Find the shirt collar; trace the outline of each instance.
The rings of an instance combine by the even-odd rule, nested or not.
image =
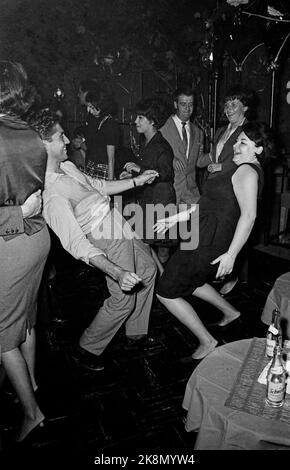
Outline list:
[[[188,127],[190,121],[189,120],[185,121],[183,121],[175,114],[174,113],[173,118],[176,124],[180,126],[181,127],[183,122],[186,122],[186,125],[184,126]]]
[[[68,172],[66,171],[66,167],[65,163],[67,162],[62,162],[60,165],[61,170],[65,173],[54,172],[56,171],[50,171],[46,172],[45,177],[45,182],[53,183],[54,182],[59,178],[66,175]]]

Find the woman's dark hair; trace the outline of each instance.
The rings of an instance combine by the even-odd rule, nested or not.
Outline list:
[[[88,92],[85,99],[86,103],[91,103],[95,108],[99,109],[101,100],[101,95],[99,90],[94,91],[96,92],[90,91]]]
[[[167,105],[161,100],[157,98],[147,98],[149,99],[144,99],[138,102],[135,107],[135,111],[137,115],[141,115],[146,117],[149,121],[153,122],[154,127],[158,129],[162,127],[169,115]]]
[[[253,121],[245,123],[242,127],[242,130],[247,136],[251,141],[255,142],[256,146],[263,146],[263,151],[261,155],[257,155],[258,160],[261,160],[261,162],[265,162],[266,160],[273,159],[275,155],[274,137],[272,132],[267,124],[260,122]]]
[[[105,93],[101,96],[100,107],[101,112],[100,115],[102,116],[110,114],[110,115],[115,116],[117,113],[117,104],[113,97],[114,96],[112,96]]]
[[[237,84],[228,89],[225,95],[224,99],[223,104],[230,100],[238,99],[243,105],[248,107],[248,110],[244,114],[248,117],[253,111],[257,106],[257,97],[253,90],[249,89],[248,87],[244,87],[238,84]]]
[[[94,92],[89,91],[86,96],[86,101],[87,103],[91,103],[96,109],[100,109],[100,116],[105,116],[109,114],[113,116],[117,114],[117,106],[116,102],[113,97],[113,96],[107,93],[102,90],[97,90]]]
[[[12,114],[20,116],[24,114],[33,103],[33,96],[32,89],[29,84],[27,79],[27,75],[23,67],[20,63],[8,61],[0,61],[0,112],[7,114]]]

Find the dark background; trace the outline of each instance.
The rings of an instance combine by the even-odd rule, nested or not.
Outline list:
[[[137,100],[142,97],[156,95],[167,100],[176,86],[185,81],[191,83],[197,90],[197,121],[203,128],[212,127],[214,95],[217,103],[217,125],[223,118],[219,104],[227,87],[236,81],[249,85],[256,90],[260,103],[258,117],[269,123],[271,104],[271,86],[272,70],[271,65],[276,57],[274,114],[273,125],[281,133],[289,151],[289,107],[289,86],[290,76],[290,39],[281,47],[290,30],[290,2],[286,0],[271,0],[270,5],[283,14],[283,22],[267,13],[267,2],[263,0],[249,0],[248,4],[235,7],[228,4],[225,0],[125,0],[0,0],[0,58],[16,60],[23,64],[45,103],[55,102],[54,94],[59,86],[65,95],[60,101],[65,110],[69,130],[75,127],[75,122],[82,121],[84,117],[77,100],[77,91],[80,80],[91,76],[102,82],[113,91],[118,103],[118,118],[125,128],[132,117],[132,109]],[[112,53],[114,62],[111,66],[106,65],[103,57]],[[208,60],[213,51],[213,61]]]

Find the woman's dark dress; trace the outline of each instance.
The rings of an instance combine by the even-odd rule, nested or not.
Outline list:
[[[110,115],[106,116],[96,117],[88,115],[87,125],[84,129],[86,140],[87,149],[85,161],[86,168],[85,173],[91,176],[104,179],[108,179],[108,167],[109,169],[108,161],[107,146],[111,146],[118,147],[119,139],[119,126],[116,120]]]
[[[152,206],[159,204],[165,206],[176,203],[176,196],[174,186],[173,152],[171,146],[159,131],[158,131],[144,148],[141,154],[141,161],[139,164],[142,172],[148,169],[155,170],[159,173],[159,177],[154,180],[152,184],[146,185],[139,190],[137,194],[138,202],[142,208],[143,212],[143,234],[142,238],[145,243],[166,246],[170,246],[177,243],[177,240],[170,240],[165,237],[162,241],[159,236],[157,241],[157,235],[152,232],[152,221],[148,211],[152,210]],[[154,217],[157,221],[157,212]]]
[[[178,249],[172,256],[167,264],[164,272],[159,281],[157,288],[157,292],[161,297],[170,298],[184,297],[192,294],[194,290],[214,278],[218,268],[218,263],[212,266],[210,263],[219,256],[227,251],[233,238],[238,220],[240,216],[240,209],[232,185],[232,176],[238,167],[231,168],[227,171],[213,174],[206,182],[203,194],[199,201],[199,246],[194,250]],[[263,172],[259,165],[252,164],[248,164],[258,172],[258,197],[261,193],[263,182]]]

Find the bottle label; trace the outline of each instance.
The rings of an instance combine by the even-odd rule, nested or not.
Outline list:
[[[273,333],[271,334],[277,335],[279,331],[278,330],[275,326],[271,324],[269,327],[268,332]]]
[[[275,368],[275,366],[270,369],[270,372],[271,376],[274,375],[282,375],[284,373],[284,369],[283,366],[279,365],[281,366],[276,366]]]
[[[269,339],[267,337],[266,342],[266,355],[269,357],[273,357],[273,353],[275,344],[275,340]]]
[[[275,383],[269,382],[269,384],[267,394],[267,398],[271,401],[277,403],[275,402],[280,402],[284,399],[285,387],[285,383],[284,381],[280,383]]]

